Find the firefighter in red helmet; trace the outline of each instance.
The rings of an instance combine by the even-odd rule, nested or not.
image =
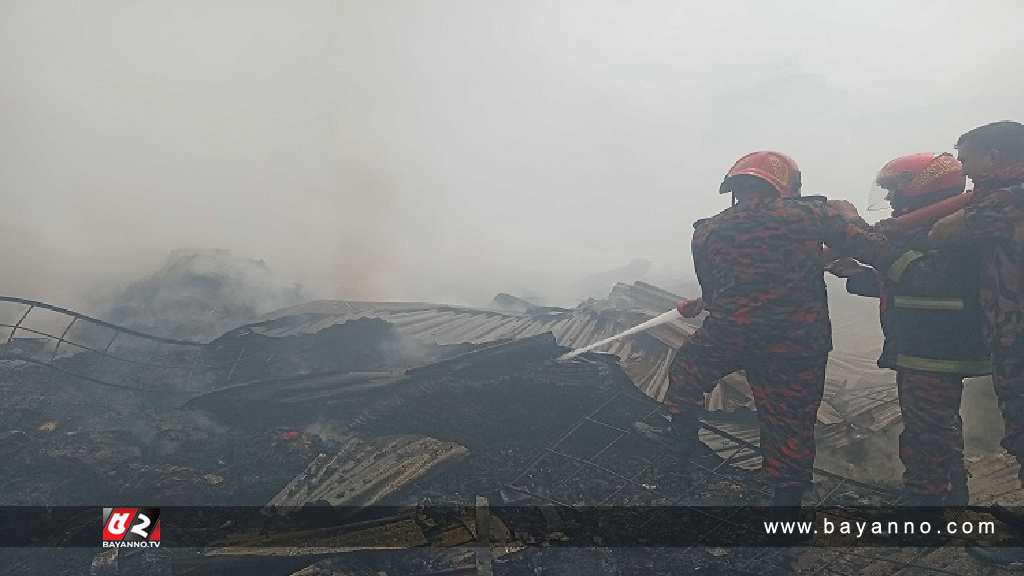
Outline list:
[[[772,151],[759,151],[750,153],[737,160],[727,174],[719,189],[720,195],[729,192],[737,181],[735,178],[741,176],[751,176],[769,184],[776,192],[779,198],[795,198],[800,196],[802,185],[800,172],[794,160],[785,154]]]
[[[964,378],[990,374],[991,366],[982,333],[982,318],[978,297],[978,267],[975,252],[969,245],[934,251],[928,244],[926,227],[890,238],[897,257],[888,269],[877,270],[846,259],[834,263],[828,270],[847,279],[848,292],[880,299],[880,316],[885,340],[878,366],[895,370],[904,427],[899,443],[899,453],[904,466],[905,503],[924,506],[967,505],[968,497],[964,465],[962,423],[959,413]],[[904,156],[886,163],[877,175],[876,184],[886,192],[894,217],[906,215],[962,193],[967,179],[959,162],[949,154],[922,153]]]
[[[718,191],[733,195],[733,206],[713,217],[696,222],[692,242],[693,261],[707,315],[701,327],[679,349],[669,370],[669,386],[665,400],[672,420],[663,428],[637,424],[642,435],[680,446],[696,446],[700,414],[705,410],[704,397],[723,376],[744,369],[752,389],[760,424],[764,474],[774,489],[773,504],[797,507],[810,483],[815,450],[813,429],[823,392],[826,360],[832,345],[823,270],[822,245],[871,263],[884,255],[884,239],[868,230],[850,203],[817,197],[800,197],[801,175],[794,161],[782,153],[761,150],[741,157],[727,173]]]

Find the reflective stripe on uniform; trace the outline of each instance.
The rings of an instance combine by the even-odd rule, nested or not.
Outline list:
[[[897,367],[923,371],[959,374],[986,374],[991,372],[991,362],[987,360],[966,360],[962,361],[937,359],[898,354],[896,361]]]
[[[957,298],[952,299],[946,298],[916,297],[912,296],[895,296],[893,299],[893,306],[897,308],[919,309],[926,310],[964,310],[964,300]]]
[[[915,260],[923,256],[923,253],[913,250],[909,250],[901,255],[890,267],[888,271],[888,277],[894,282],[899,282],[907,267]]]

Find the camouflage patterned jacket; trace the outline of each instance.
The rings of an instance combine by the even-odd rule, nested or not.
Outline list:
[[[968,238],[978,245],[981,252],[980,300],[985,316],[985,336],[991,348],[1001,347],[1009,348],[1024,342],[1024,241],[1020,232],[1024,217],[1024,185],[1009,186],[1005,184],[986,188],[979,184],[974,198],[965,209],[964,222]]]
[[[708,316],[702,328],[725,345],[741,348],[745,353],[802,356],[826,353],[832,349],[831,330],[823,271],[822,243],[826,244],[838,255],[848,255],[871,265],[888,256],[884,239],[869,230],[865,223],[847,221],[828,206],[822,196],[790,199],[770,199],[752,203],[745,202],[732,207],[711,218],[696,222],[692,245],[694,264]]]

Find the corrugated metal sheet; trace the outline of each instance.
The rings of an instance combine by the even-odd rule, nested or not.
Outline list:
[[[503,296],[494,305],[504,310],[450,306],[418,302],[370,302],[318,301],[281,310],[268,315],[264,321],[251,327],[253,331],[275,337],[317,332],[331,325],[358,318],[380,318],[395,326],[404,335],[435,344],[482,343],[527,337],[551,331],[561,346],[578,348],[608,337],[673,307],[680,296],[642,282],[615,285],[606,299],[586,301],[574,309],[557,309],[508,305],[512,297]],[[839,350],[830,355],[823,403],[819,415],[819,438],[823,445],[839,448],[859,442],[866,434],[879,433],[899,423],[900,414],[893,372],[877,368],[874,358]],[[605,351],[616,355],[636,386],[654,399],[663,399],[667,386],[667,374],[674,352],[695,329],[699,321],[681,319],[608,345]],[[708,409],[730,411],[740,406],[753,407],[748,387],[741,373],[726,378],[708,399]],[[743,425],[733,431],[747,433]]]
[[[1019,466],[1015,457],[1003,452],[998,454],[989,454],[968,459],[969,482],[972,504],[985,505],[997,503],[1006,506],[1024,506],[1024,492],[1021,488],[1021,483],[1018,477]]]
[[[421,477],[433,468],[449,463],[466,455],[467,450],[458,444],[421,436],[401,436],[366,440],[348,437],[335,455],[321,454],[310,463],[308,467],[269,501],[268,506],[302,506],[311,502],[325,501],[334,506],[360,506],[371,505],[404,485]]]
[[[645,283],[637,282],[630,285],[617,283],[607,299],[587,301],[572,310],[537,308],[516,312],[412,302],[373,302],[317,301],[272,312],[262,321],[249,327],[254,332],[272,337],[314,333],[332,325],[360,318],[379,318],[395,326],[401,334],[430,343],[445,345],[468,343],[477,344],[510,339],[518,339],[551,332],[560,346],[579,348],[608,337],[672,308],[681,297]],[[681,319],[609,345],[606,351],[619,357],[626,372],[637,386],[651,397],[662,399],[667,385],[667,370],[675,350],[696,328],[694,322]]]

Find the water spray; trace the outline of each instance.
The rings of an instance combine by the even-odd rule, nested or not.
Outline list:
[[[683,300],[678,303],[675,309],[663,313],[640,324],[610,337],[572,351],[560,357],[559,360],[568,360],[600,347],[619,340],[625,337],[639,333],[660,325],[668,323],[681,317],[692,318],[698,315],[703,309],[703,302],[699,299],[693,300]]]

